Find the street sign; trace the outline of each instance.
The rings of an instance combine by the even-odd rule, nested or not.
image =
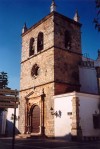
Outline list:
[[[7,102],[3,103],[5,102],[0,102],[0,108],[18,108],[18,103],[5,103]]]
[[[17,90],[5,89],[0,89],[0,108],[18,108],[19,100],[18,96],[17,98],[18,94],[18,91]]]
[[[15,129],[16,115],[16,108],[18,108],[19,102],[19,98],[17,97],[19,92],[17,90],[5,89],[1,88],[0,91],[0,108],[14,108],[14,118],[13,133],[13,138],[12,145],[12,149],[14,149],[15,139]],[[2,87],[2,83],[1,85],[0,83],[0,87]],[[8,85],[6,84],[8,83],[4,84],[4,85]],[[0,78],[0,79],[3,79],[1,78]],[[0,82],[1,83],[2,80]],[[6,81],[8,81],[7,79]],[[3,76],[0,76],[1,77]]]
[[[18,97],[10,96],[0,95],[0,101],[10,101],[17,102],[18,101]]]
[[[9,95],[13,95],[17,96],[18,95],[18,91],[17,90],[5,89],[0,89],[0,94],[3,95],[1,94]]]

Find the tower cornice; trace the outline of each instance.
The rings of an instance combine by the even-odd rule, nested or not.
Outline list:
[[[54,16],[59,16],[59,17],[64,19],[71,23],[72,23],[80,27],[82,26],[82,24],[73,20],[73,19],[67,17],[57,12],[53,12],[55,11],[52,12],[46,16],[38,22],[31,27],[24,33],[23,32],[22,37],[28,33],[32,30],[34,29],[41,24],[51,17],[53,16],[56,17]]]

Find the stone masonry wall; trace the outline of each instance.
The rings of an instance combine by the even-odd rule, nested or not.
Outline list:
[[[78,85],[79,83],[79,71],[78,67],[81,60],[81,55],[76,55],[78,54],[71,53],[67,51],[59,49],[55,49],[55,80],[60,81],[62,81],[64,83],[69,83]]]
[[[44,119],[45,130],[45,134],[48,136],[54,136],[54,125],[53,118],[50,112],[50,109],[52,105],[53,107],[53,102],[52,98],[54,94],[54,82],[53,84],[54,78],[54,47],[53,49],[54,41],[54,26],[53,17],[51,13],[50,15],[46,17],[38,23],[31,28],[24,34],[22,36],[22,49],[21,68],[20,87],[20,106],[19,110],[20,115],[19,126],[19,131],[22,133],[26,132],[25,131],[25,106],[26,104],[25,97],[34,90],[34,86],[35,88],[35,93],[41,93],[41,92],[44,88],[44,92],[46,96],[45,99]],[[37,53],[37,39],[39,32],[43,32],[44,36],[44,49],[41,51]],[[35,55],[29,57],[29,43],[32,36],[35,40]],[[34,64],[38,64],[39,68],[39,73],[37,77],[35,78],[31,76],[31,71],[32,67]],[[33,103],[34,105],[34,101],[33,99]]]
[[[46,136],[54,136],[54,118],[50,111],[51,107],[54,107],[53,95],[68,92],[68,86],[65,84],[68,83],[72,85],[79,85],[79,78],[78,65],[81,60],[81,46],[80,27],[75,22],[73,23],[64,17],[58,14],[58,15],[53,12],[47,16],[29,29],[29,30],[22,34],[22,48],[21,67],[20,88],[20,106],[19,110],[20,115],[19,126],[19,131],[22,133],[26,132],[25,131],[25,108],[26,104],[25,97],[34,90],[35,94],[37,93],[37,97],[40,92],[41,95],[42,90],[44,90],[45,96],[44,117],[45,132]],[[65,49],[64,44],[64,34],[65,30],[69,30],[71,34],[72,46],[72,51],[69,51]],[[43,50],[37,53],[37,39],[39,32],[42,32],[44,36],[44,46]],[[35,55],[33,55],[29,57],[29,46],[30,40],[33,36],[34,40],[35,50]],[[34,64],[37,64],[39,67],[39,69],[37,77],[35,78],[31,76],[31,71]],[[62,83],[62,86],[58,83]],[[33,105],[34,103],[34,98],[33,100]]]
[[[54,38],[55,42],[54,43],[55,47],[54,52],[54,79],[56,83],[55,94],[59,94],[74,91],[74,90],[78,91],[80,90],[79,75],[79,69],[78,67],[82,59],[81,52],[81,32],[80,30],[81,24],[79,24],[72,20],[61,15],[55,13],[54,24],[55,22],[54,26],[55,24],[54,32],[55,34]],[[71,38],[71,49],[67,49],[65,46],[65,31],[69,31]]]
[[[21,62],[25,61],[29,59],[29,43],[31,38],[33,37],[35,39],[34,44],[35,42],[35,52],[37,55],[37,39],[39,32],[43,32],[44,36],[44,49],[42,50],[46,50],[54,45],[54,29],[53,16],[51,15],[47,16],[49,17],[44,17],[46,18],[40,21],[40,22],[36,24],[32,27],[24,34],[22,36],[22,51]]]
[[[65,31],[68,31],[70,34],[71,40],[70,38],[71,43],[71,47],[70,51],[78,53],[82,54],[80,53],[82,53],[81,48],[81,24],[78,23],[62,15],[60,15],[57,13],[56,12],[54,20],[55,26],[54,33],[55,31],[55,47],[59,47],[58,48],[67,50],[67,48],[65,48],[65,44],[64,41],[65,43],[64,34],[65,36]]]
[[[24,61],[21,65],[21,72],[20,87],[21,90],[27,89],[32,87],[41,85],[46,83],[51,82],[54,80],[54,60],[53,62],[54,57],[53,59],[54,52],[53,48],[49,50],[37,55],[38,56],[33,57],[25,62]],[[39,67],[39,73],[37,77],[37,78],[32,77],[31,74],[31,70],[33,66],[36,63]]]

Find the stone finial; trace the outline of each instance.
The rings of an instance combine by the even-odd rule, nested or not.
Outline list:
[[[78,11],[77,9],[75,13],[73,20],[74,18],[74,21],[79,22],[80,16],[79,18]]]
[[[56,5],[54,0],[52,0],[52,2],[50,8],[50,12],[56,11]]]
[[[27,28],[26,23],[25,23],[22,29],[22,34],[26,32],[27,30]]]

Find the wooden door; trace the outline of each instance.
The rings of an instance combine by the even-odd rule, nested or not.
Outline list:
[[[39,106],[34,106],[32,110],[31,117],[31,132],[34,133],[39,133],[40,131],[40,110]]]

